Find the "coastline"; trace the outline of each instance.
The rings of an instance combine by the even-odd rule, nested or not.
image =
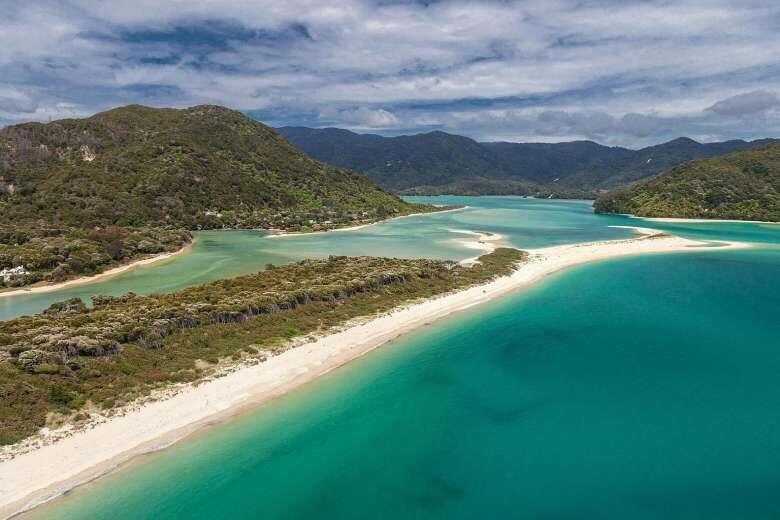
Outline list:
[[[49,282],[39,285],[34,285],[23,287],[0,290],[0,298],[14,296],[53,292],[67,287],[88,284],[120,274],[133,268],[163,261],[187,252],[192,248],[195,238],[193,240],[178,250],[154,255],[114,267],[94,275],[79,277],[56,283]],[[264,238],[277,238],[295,236],[304,236],[345,231],[352,231],[402,218],[464,210],[469,206],[463,206],[439,211],[408,214],[374,222],[347,227],[328,230],[308,232],[276,232],[265,236]]]
[[[400,219],[417,216],[431,215],[464,210],[469,208],[469,206],[463,206],[432,212],[414,213],[393,217],[386,219],[353,226],[318,231],[298,232],[292,232],[280,231],[266,236],[265,238],[281,238],[299,236],[305,236],[348,231],[352,231]]]
[[[15,296],[28,294],[45,293],[59,290],[68,287],[92,283],[107,278],[120,274],[136,267],[159,262],[179,255],[189,251],[192,247],[194,240],[178,250],[171,252],[162,253],[134,261],[115,267],[94,275],[80,277],[57,283],[48,283],[44,285],[38,285],[13,289],[5,292],[0,292],[0,298],[11,296]]]
[[[680,223],[738,223],[761,224],[769,224],[780,225],[780,222],[746,220],[724,219],[685,218],[663,217],[642,217],[630,214],[621,214],[633,219],[638,219],[651,222]]]
[[[348,324],[339,331],[287,350],[261,363],[243,367],[198,385],[182,385],[166,392],[165,398],[136,405],[88,428],[68,435],[55,443],[49,443],[0,463],[0,516],[5,517],[26,510],[109,472],[142,454],[161,449],[210,424],[221,421],[272,399],[331,371],[389,341],[431,322],[528,286],[557,271],[590,262],[640,254],[750,247],[740,242],[722,242],[724,247],[702,247],[712,243],[661,234],[656,230],[634,227],[641,236],[624,240],[575,244],[528,250],[530,257],[515,273],[488,283],[402,307],[383,315]]]
[[[454,242],[465,248],[479,250],[481,255],[490,253],[500,246],[500,242],[505,238],[502,234],[481,232],[461,229],[448,229],[451,233],[469,235],[473,239],[453,239]],[[463,265],[472,265],[478,261],[479,255],[461,260],[459,263]]]

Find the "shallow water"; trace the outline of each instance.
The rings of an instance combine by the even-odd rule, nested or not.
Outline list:
[[[534,199],[488,197],[484,198],[432,198],[438,204],[470,204],[469,208],[459,211],[397,219],[356,230],[276,238],[269,238],[267,233],[258,231],[216,231],[198,232],[190,252],[159,263],[138,267],[104,280],[51,292],[0,298],[0,320],[40,312],[55,302],[78,296],[86,301],[94,294],[118,295],[130,291],[142,294],[171,291],[217,279],[257,272],[269,263],[280,264],[304,258],[324,257],[331,254],[403,257],[421,257],[459,260],[474,256],[479,253],[458,244],[457,240],[469,237],[450,231],[454,229],[495,232],[507,235],[507,244],[519,247],[538,247],[576,241],[581,242],[632,236],[629,230],[608,227],[613,218],[593,215],[589,201],[539,201]]]
[[[764,243],[757,249],[640,256],[585,265],[558,273],[529,289],[424,328],[251,413],[205,432],[32,512],[28,517],[61,519],[214,518],[768,518],[780,516],[780,354],[780,260],[780,229],[749,224],[652,224],[659,229],[681,228],[681,234],[698,238],[745,240]],[[563,203],[563,210],[547,208],[545,201],[470,199],[485,218],[484,228],[473,214],[463,212],[457,227],[505,233],[513,244],[535,247],[564,241],[583,203]],[[606,225],[648,225],[625,217],[594,217],[584,213],[579,236],[626,232]],[[551,219],[560,225],[543,227]]]
[[[118,295],[130,291],[142,294],[172,291],[218,279],[257,272],[269,263],[280,264],[305,258],[317,258],[331,255],[368,255],[412,258],[417,257],[459,260],[475,256],[480,252],[461,246],[458,241],[468,237],[452,230],[466,230],[498,233],[504,236],[503,244],[520,248],[535,248],[570,243],[629,238],[634,232],[617,226],[637,226],[652,227],[691,238],[777,242],[780,226],[732,223],[688,224],[657,223],[620,216],[594,215],[590,201],[565,201],[510,197],[408,197],[412,201],[467,206],[464,210],[396,219],[356,230],[274,238],[261,231],[199,231],[190,252],[159,263],[138,267],[104,280],[51,292],[0,298],[0,320],[40,312],[55,302],[78,296],[88,302],[92,294]]]
[[[779,251],[681,254],[613,260],[566,271],[525,292],[430,327],[384,348],[258,411],[207,432],[85,488],[37,512],[37,517],[62,519],[201,518],[500,518],[766,518],[780,515],[776,493],[780,483],[780,349],[776,313],[780,306]]]

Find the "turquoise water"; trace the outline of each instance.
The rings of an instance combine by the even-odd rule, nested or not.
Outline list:
[[[0,298],[0,319],[8,319],[21,315],[40,312],[56,301],[77,297],[87,300],[94,294],[120,295],[130,291],[142,294],[174,291],[188,286],[260,270],[267,263],[285,263],[294,259],[263,247],[266,233],[254,231],[208,232],[197,232],[191,251],[172,258],[149,265],[134,268],[104,280],[45,293],[27,294]]]
[[[748,242],[776,244],[780,243],[780,224],[760,224],[733,222],[689,223],[656,222],[649,220],[618,215],[597,215],[593,213],[591,201],[574,201],[535,199],[526,199],[515,197],[472,197],[439,196],[435,197],[405,197],[411,201],[436,204],[458,204],[471,206],[469,210],[459,218],[465,228],[497,232],[506,236],[510,245],[521,248],[536,248],[562,244],[626,238],[632,235],[630,231],[610,226],[635,226],[658,229],[687,238],[709,240],[735,240]]]
[[[762,245],[756,249],[642,256],[585,265],[559,273],[526,290],[426,327],[249,414],[210,429],[34,511],[27,517],[52,519],[301,518],[767,518],[780,517],[780,353],[780,227],[716,223],[699,225],[651,224],[689,236],[753,241]],[[444,221],[415,227],[413,240],[430,241],[429,251],[450,244],[428,239],[458,216],[457,227],[501,232],[517,245],[533,247],[626,231],[608,225],[648,225],[633,218],[591,216],[585,203],[489,198],[468,200],[475,209],[433,216]],[[377,237],[368,254],[391,246],[400,252],[414,251],[388,230],[390,246]]]
[[[290,518],[765,518],[780,516],[780,350],[777,311],[780,307],[779,250],[637,257],[592,264],[556,275],[542,284],[471,313],[443,321],[382,349],[262,409],[209,431],[73,493],[36,513],[36,517],[57,519]]]
[[[460,211],[398,219],[352,231],[272,238],[260,231],[213,231],[197,233],[191,252],[160,263],[139,267],[108,279],[51,292],[0,298],[0,319],[8,319],[21,315],[40,312],[56,301],[77,297],[87,300],[94,294],[118,295],[131,291],[141,294],[172,291],[221,278],[256,272],[269,263],[280,264],[304,258],[324,257],[331,254],[403,257],[421,257],[458,260],[471,257],[477,253],[458,244],[456,240],[468,237],[451,231],[457,229],[497,232],[506,235],[506,244],[518,247],[539,247],[561,243],[623,238],[632,236],[629,230],[608,227],[613,222],[624,223],[618,218],[593,215],[589,201],[543,201],[513,197],[487,197],[483,198],[437,197],[429,200],[443,204],[462,204],[471,206]]]
[[[594,215],[590,201],[564,201],[509,197],[408,197],[412,201],[467,206],[464,210],[398,219],[352,231],[272,238],[262,231],[216,231],[198,232],[191,251],[166,261],[132,269],[116,276],[96,282],[51,292],[0,298],[0,320],[42,311],[54,302],[78,296],[87,302],[92,294],[118,295],[131,291],[141,294],[172,291],[218,279],[256,272],[269,263],[280,264],[304,258],[317,258],[329,255],[368,255],[412,258],[419,257],[460,260],[474,256],[477,252],[459,245],[457,241],[467,237],[452,230],[486,231],[504,235],[504,244],[520,248],[535,248],[570,243],[629,238],[633,234],[630,230],[614,226],[638,226],[653,227],[691,238],[777,242],[780,226],[768,225],[720,223],[694,225],[658,223],[618,216]]]

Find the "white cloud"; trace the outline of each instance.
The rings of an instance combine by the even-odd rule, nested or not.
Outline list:
[[[415,2],[380,3],[369,0],[197,0],[136,0],[130,3],[89,0],[41,0],[11,3],[0,20],[0,121],[40,118],[70,110],[83,114],[130,102],[178,106],[205,102],[283,114],[277,124],[319,121],[318,113],[334,123],[356,128],[420,130],[438,126],[480,137],[490,135],[590,138],[628,144],[689,132],[724,137],[742,136],[734,120],[750,118],[749,135],[778,133],[776,94],[780,89],[780,33],[777,29],[780,5],[770,0],[648,0],[640,2],[613,0],[441,1],[425,6]],[[24,94],[7,96],[2,89]]]
[[[357,108],[344,110],[332,109],[324,109],[320,114],[321,118],[337,122],[344,126],[355,129],[364,128],[378,129],[395,127],[399,125],[399,119],[392,113],[383,109],[372,109],[365,107],[359,107]]]
[[[26,93],[13,88],[0,86],[0,113],[23,114],[32,114],[38,107],[38,100]]]
[[[719,101],[707,108],[707,111],[720,116],[743,118],[749,118],[759,116],[765,116],[771,110],[777,109],[780,105],[780,99],[776,93],[762,90],[753,91],[735,95]]]

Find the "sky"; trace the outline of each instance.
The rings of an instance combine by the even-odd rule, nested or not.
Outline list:
[[[780,137],[780,5],[777,0],[530,0],[526,1],[258,0],[58,0],[0,0],[0,125],[86,116],[108,108],[134,103],[156,106],[185,107],[205,103],[229,106],[273,126],[344,127],[355,131],[394,135],[440,130],[484,140],[553,142],[583,139],[635,148],[686,135],[700,141]]]

